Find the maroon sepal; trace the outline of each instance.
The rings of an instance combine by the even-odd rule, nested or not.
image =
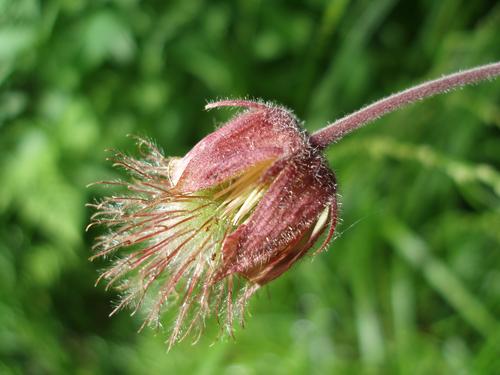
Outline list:
[[[334,175],[321,155],[301,155],[289,161],[280,172],[246,223],[242,225],[225,240],[223,247],[224,267],[216,278],[221,278],[233,273],[238,273],[255,283],[262,285],[278,277],[311,248],[321,233],[326,229],[326,225],[312,236],[312,231],[324,209],[329,208],[330,229],[326,243],[332,237],[336,221],[336,184]]]
[[[250,167],[265,161],[275,161],[288,158],[306,147],[306,138],[300,129],[294,116],[288,111],[282,108],[251,101],[237,100],[216,102],[208,105],[207,108],[215,108],[225,106],[239,106],[249,108],[244,112],[239,114],[214,132],[204,138],[187,154],[181,159],[173,160],[171,178],[176,190],[183,192],[191,192],[211,187],[240,174]]]

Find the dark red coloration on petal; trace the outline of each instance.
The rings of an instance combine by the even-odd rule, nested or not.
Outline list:
[[[329,238],[331,238],[336,222],[336,186],[334,174],[328,167],[324,158],[313,152],[295,157],[286,163],[246,224],[242,225],[226,239],[223,249],[224,265],[219,277],[238,272],[256,284],[262,285],[278,277],[311,248],[326,226],[312,236],[313,229],[320,215],[327,207],[331,208],[329,216],[331,223]]]
[[[304,134],[300,129],[294,116],[287,110],[261,103],[241,100],[225,101],[208,104],[208,109],[223,106],[239,106],[248,107],[247,111],[238,115],[223,126],[207,136],[202,140],[183,158],[175,161],[172,171],[172,181],[178,191],[185,192],[191,192],[214,186],[228,179],[238,175],[250,167],[264,161],[285,159],[305,148],[307,140]]]

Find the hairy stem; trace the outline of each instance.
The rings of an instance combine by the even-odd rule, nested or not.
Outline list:
[[[402,107],[423,99],[466,85],[493,78],[500,75],[500,62],[495,62],[490,64],[462,71],[429,81],[423,83],[375,102],[361,109],[338,120],[313,134],[311,137],[312,144],[321,149],[323,149],[342,138],[347,134],[381,117]]]

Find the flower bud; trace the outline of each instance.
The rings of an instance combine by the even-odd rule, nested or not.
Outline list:
[[[239,106],[247,109],[203,139],[184,158],[165,158],[151,142],[139,140],[143,158],[139,160],[120,154],[116,154],[115,165],[123,167],[133,176],[130,182],[114,181],[108,183],[127,186],[128,192],[121,196],[112,196],[95,205],[96,210],[91,223],[104,225],[110,230],[96,240],[94,258],[115,253],[119,256],[100,277],[123,292],[123,298],[113,313],[125,306],[146,312],[145,323],[158,325],[164,310],[175,306],[178,312],[169,341],[170,346],[193,330],[202,331],[206,317],[215,314],[231,334],[234,319],[243,320],[246,302],[259,287],[278,277],[309,251],[324,231],[328,228],[326,239],[320,249],[324,248],[332,237],[336,222],[336,180],[322,155],[310,143],[307,134],[301,130],[295,117],[285,109],[257,102],[238,100],[213,103],[206,107]]]

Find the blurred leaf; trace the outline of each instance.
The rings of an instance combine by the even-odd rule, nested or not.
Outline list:
[[[0,28],[0,63],[5,63],[10,62],[17,58],[19,54],[31,46],[35,38],[35,31],[33,28],[26,26],[8,26]]]
[[[122,63],[129,61],[133,58],[135,51],[135,45],[131,34],[128,25],[123,22],[117,14],[105,11],[101,11],[86,19],[82,32],[83,32],[82,39],[83,57],[88,64],[93,65],[98,65],[107,59],[111,59],[117,62]]]

